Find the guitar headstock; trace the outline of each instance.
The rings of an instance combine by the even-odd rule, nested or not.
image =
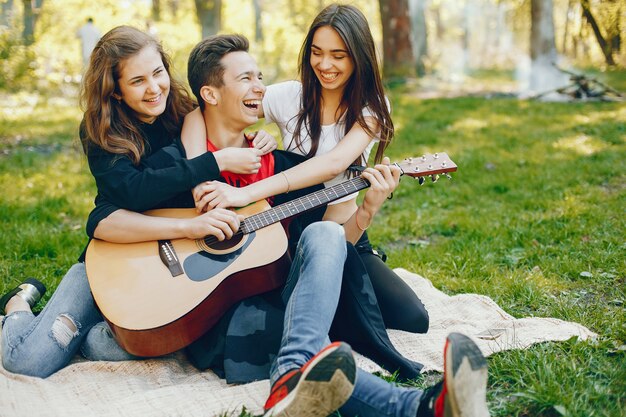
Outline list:
[[[407,175],[419,179],[421,185],[424,181],[424,177],[430,176],[434,182],[438,177],[439,174],[444,174],[449,177],[448,173],[453,172],[457,170],[457,166],[449,157],[446,153],[437,153],[433,154],[426,154],[419,157],[408,158],[396,165],[400,167],[403,175]]]

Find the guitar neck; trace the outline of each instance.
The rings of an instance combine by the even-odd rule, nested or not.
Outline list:
[[[251,216],[245,219],[241,224],[240,228],[243,233],[247,234],[280,221],[318,207],[369,187],[369,182],[359,176],[352,179],[328,188],[323,189],[307,195],[279,205],[260,213]]]
[[[364,189],[370,186],[369,182],[361,177],[356,177],[339,184],[315,192],[245,218],[241,223],[240,228],[235,234],[248,234],[288,218],[305,212]],[[432,155],[424,155],[418,158],[406,158],[403,163],[395,164],[400,170],[400,175],[406,175],[419,179],[421,185],[424,181],[424,177],[431,176],[434,183],[439,174],[446,174],[457,170],[456,164],[450,160],[446,153],[437,153]],[[203,239],[208,244],[216,242],[215,236],[210,235]]]

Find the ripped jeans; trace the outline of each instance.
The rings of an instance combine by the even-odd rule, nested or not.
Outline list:
[[[2,364],[6,370],[15,373],[44,378],[52,374],[67,365],[81,347],[87,359],[100,360],[122,360],[135,358],[116,344],[96,306],[89,287],[84,263],[78,263],[73,265],[64,277],[45,307],[37,317],[30,312],[20,311],[11,313],[4,318],[1,337],[2,349]]]

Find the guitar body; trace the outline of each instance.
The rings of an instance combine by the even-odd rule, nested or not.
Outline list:
[[[92,239],[86,254],[86,266],[89,283],[96,303],[112,330],[118,343],[131,354],[145,357],[160,356],[180,349],[190,344],[209,330],[232,305],[246,298],[275,289],[283,285],[289,270],[288,244],[286,234],[280,223],[276,223],[237,238],[205,248],[204,240],[178,239],[169,241],[182,267],[182,274],[174,276],[160,257],[158,241],[124,244],[118,244]],[[148,216],[187,218],[197,216],[195,209],[165,209],[146,212]],[[264,200],[237,211],[245,217],[267,210],[270,206]]]

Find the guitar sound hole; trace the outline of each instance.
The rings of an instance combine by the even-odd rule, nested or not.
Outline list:
[[[222,241],[218,241],[208,244],[207,243],[207,247],[212,250],[219,252],[223,251],[227,251],[232,248],[240,246],[241,242],[245,235],[240,233],[241,234],[237,234],[230,239]]]

